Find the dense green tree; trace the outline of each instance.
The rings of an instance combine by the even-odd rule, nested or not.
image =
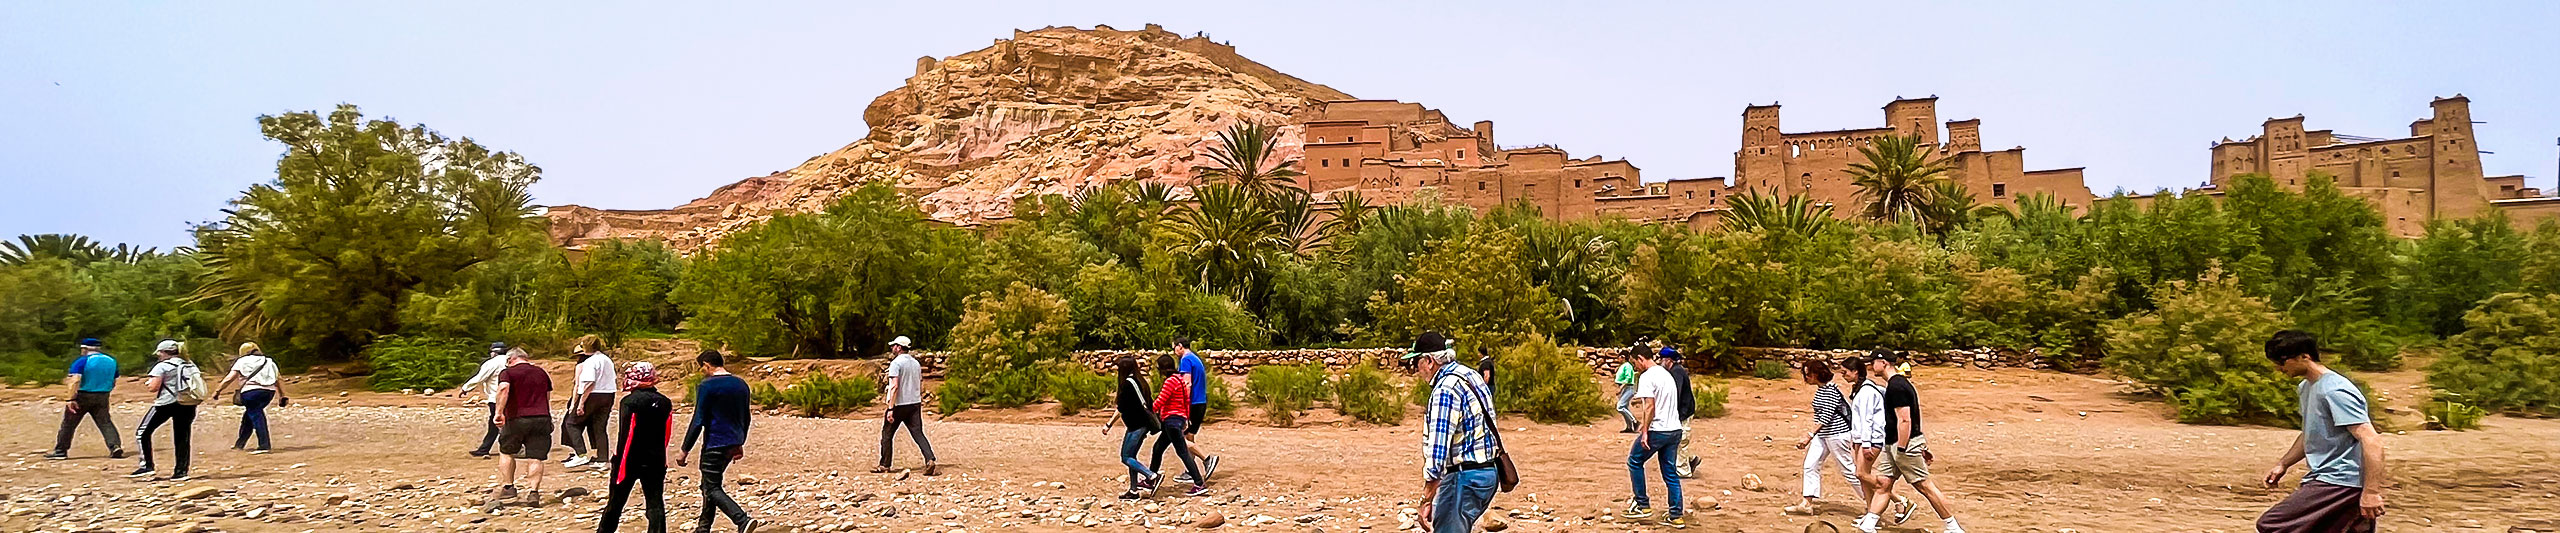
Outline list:
[[[1009,407],[1037,401],[1047,394],[1048,364],[1066,359],[1075,339],[1068,303],[1056,296],[1017,282],[999,291],[991,291],[969,298],[965,314],[952,330],[952,346],[946,383],[941,394],[956,396],[970,403],[985,403]]]
[[[731,344],[735,349],[752,354],[787,354],[800,357],[835,357],[883,353],[889,339],[907,335],[928,346],[937,345],[958,319],[962,299],[973,292],[964,274],[980,261],[979,241],[967,231],[931,221],[890,185],[874,183],[850,191],[822,213],[780,215],[723,239],[707,256],[690,264],[672,296],[688,313],[693,328],[706,338]]]
[[[423,126],[365,119],[353,105],[343,105],[328,113],[300,112],[260,117],[262,135],[285,146],[273,181],[254,185],[233,201],[225,219],[198,232],[198,247],[210,272],[195,298],[222,306],[228,316],[225,337],[267,339],[269,351],[333,358],[351,357],[376,336],[402,332],[409,321],[462,322],[454,316],[486,314],[470,295],[473,266],[541,247],[540,219],[533,216],[527,189],[539,176],[539,169],[513,153],[490,150],[469,139],[452,139]]]
[[[2238,280],[2211,268],[2195,280],[2172,282],[2163,287],[2156,309],[2109,322],[2106,327],[2109,351],[2104,363],[2110,369],[2165,397],[2177,410],[2181,421],[2207,423],[2259,423],[2289,425],[2300,423],[2293,386],[2264,357],[2264,342],[2287,324],[2284,316],[2260,298],[2246,294]]]
[[[1386,344],[1427,331],[1440,331],[1467,342],[1477,342],[1489,346],[1504,346],[1546,336],[1563,327],[1563,311],[1560,301],[1532,282],[1520,253],[1521,239],[1507,232],[1489,228],[1448,242],[1417,259],[1414,271],[1399,282],[1401,295],[1392,299],[1382,293],[1372,297],[1369,306],[1379,322],[1370,335]]]
[[[2459,396],[2461,402],[2491,410],[2547,416],[2560,413],[2560,296],[2545,294],[2504,293],[2492,297],[2464,315],[2468,328],[2445,343],[2442,357],[2429,368],[2429,385]]]
[[[2514,230],[2504,213],[2493,213],[2482,218],[2432,221],[2427,227],[2427,235],[2404,244],[2391,285],[2388,310],[2395,321],[2409,328],[2442,336],[2458,335],[2464,328],[2463,315],[2491,295],[2514,291],[2521,286],[2526,254],[2526,236]]]

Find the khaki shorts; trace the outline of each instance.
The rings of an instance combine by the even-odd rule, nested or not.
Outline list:
[[[1877,457],[1874,468],[1879,475],[1912,483],[1917,483],[1928,480],[1930,476],[1926,459],[1924,457],[1928,450],[1925,436],[1915,436],[1910,438],[1905,446],[1887,446]]]

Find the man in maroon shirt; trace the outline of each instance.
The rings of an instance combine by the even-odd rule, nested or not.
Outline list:
[[[548,372],[528,362],[528,355],[520,346],[509,352],[508,367],[499,374],[497,388],[499,401],[493,421],[502,429],[499,441],[501,486],[490,500],[492,505],[502,505],[517,497],[517,463],[524,462],[527,476],[531,478],[530,489],[522,494],[527,504],[539,507],[543,465],[552,446],[552,426],[548,400],[552,385]]]

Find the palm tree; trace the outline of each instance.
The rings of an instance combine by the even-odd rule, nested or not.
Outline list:
[[[1923,210],[1922,227],[1934,233],[1943,234],[1968,225],[1985,218],[2009,216],[2008,210],[1999,206],[1982,205],[1965,184],[1949,180],[1933,184],[1927,191],[1927,202]]]
[[[1810,236],[1829,231],[1836,222],[1832,216],[1833,208],[1828,204],[1813,204],[1808,196],[1800,195],[1775,196],[1762,193],[1756,190],[1747,190],[1742,194],[1733,196],[1728,203],[1731,207],[1722,224],[1723,228],[1734,231],[1754,230],[1783,235]]]
[[[1276,129],[1257,122],[1240,121],[1219,134],[1219,142],[1208,154],[1220,167],[1203,169],[1199,174],[1205,184],[1213,179],[1224,179],[1259,199],[1275,198],[1292,193],[1302,197],[1307,194],[1294,179],[1304,174],[1292,168],[1295,161],[1270,161],[1277,156],[1278,144]]]
[[[1930,187],[1947,179],[1948,168],[1944,159],[1933,155],[1917,135],[1894,135],[1878,138],[1871,145],[1858,148],[1866,161],[1849,165],[1853,183],[1859,188],[1858,197],[1863,204],[1863,215],[1873,220],[1925,220]]]
[[[15,242],[0,242],[0,265],[19,265],[45,258],[56,258],[83,265],[93,262],[108,259],[110,252],[84,236],[60,234],[41,234],[37,235],[18,235]]]
[[[1175,239],[1171,251],[1187,260],[1190,272],[1200,289],[1229,295],[1237,301],[1248,301],[1262,274],[1267,271],[1270,257],[1291,248],[1288,227],[1274,211],[1243,188],[1235,185],[1217,184],[1195,189],[1196,201],[1177,209],[1168,226]]]
[[[1379,208],[1368,203],[1363,195],[1355,190],[1344,190],[1331,195],[1337,206],[1334,227],[1338,234],[1356,233],[1370,218],[1377,213]]]

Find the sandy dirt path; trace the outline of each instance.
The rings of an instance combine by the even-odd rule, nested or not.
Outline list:
[[[1418,417],[1393,428],[1346,423],[1323,407],[1294,429],[1225,421],[1207,427],[1204,447],[1226,458],[1207,497],[1120,502],[1119,432],[1105,433],[1099,416],[1057,417],[1051,405],[1011,411],[972,411],[927,427],[950,471],[939,477],[868,474],[878,443],[877,409],[847,419],[759,418],[745,460],[734,466],[733,489],[755,515],[806,531],[1028,531],[1190,529],[1198,516],[1222,514],[1229,528],[1259,531],[1393,531],[1419,491]],[[5,531],[185,531],[572,531],[593,529],[600,494],[545,507],[479,512],[475,504],[493,484],[493,462],[463,455],[477,441],[479,408],[396,394],[359,393],[341,398],[322,396],[273,412],[277,452],[254,456],[228,450],[239,409],[212,405],[196,424],[195,480],[183,483],[126,481],[133,461],[106,459],[92,428],[81,430],[70,461],[44,461],[60,405],[24,399],[0,406],[0,469]],[[2254,485],[2295,433],[2279,429],[2179,425],[2168,419],[2162,405],[2127,395],[2104,378],[2048,372],[1929,368],[1918,373],[1937,474],[1970,531],[2248,531],[2255,515],[2286,493]],[[2506,531],[2510,526],[2547,527],[2560,512],[2560,421],[2491,417],[2480,432],[2419,432],[2404,412],[2386,439],[2395,481],[2388,531]],[[1834,498],[1814,517],[1781,515],[1797,491],[1802,453],[1791,445],[1812,423],[1803,414],[1811,390],[1799,383],[1735,380],[1730,417],[1696,422],[1693,451],[1706,459],[1686,493],[1718,499],[1720,508],[1693,510],[1692,531],[1797,532],[1819,518],[1845,525],[1856,511]],[[1498,496],[1496,514],[1519,531],[1654,531],[1657,525],[1609,520],[1628,496],[1627,438],[1611,419],[1594,426],[1542,425],[1506,418],[1504,429],[1527,478],[1519,492]],[[670,472],[671,528],[688,530],[699,508],[689,469]],[[2369,375],[2381,397],[2414,396],[2415,372]],[[601,473],[553,475],[553,487],[606,488]],[[125,433],[139,420],[140,403],[127,400],[115,414]],[[1940,526],[1925,507],[1907,526],[1935,532]],[[906,468],[921,463],[902,434],[897,461]],[[1764,491],[1745,490],[1746,473],[1763,479]],[[646,531],[634,510],[623,527]],[[1826,490],[1843,490],[1828,469]]]

